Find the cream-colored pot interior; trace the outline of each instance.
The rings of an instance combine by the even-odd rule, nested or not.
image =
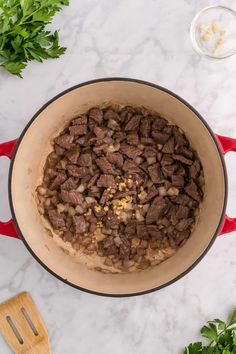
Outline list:
[[[92,291],[105,294],[127,295],[146,291],[162,286],[178,277],[192,266],[204,252],[209,245],[216,231],[222,214],[225,195],[224,172],[220,156],[215,143],[207,128],[192,110],[176,97],[158,88],[134,81],[112,80],[91,83],[74,89],[64,94],[45,107],[37,116],[26,131],[19,146],[13,165],[11,182],[12,198],[12,204],[17,223],[28,246],[42,263],[55,274],[73,285]],[[142,106],[155,111],[183,129],[192,146],[197,152],[203,165],[205,176],[205,196],[201,209],[198,223],[192,235],[185,245],[177,251],[175,255],[157,266],[137,273],[121,274],[104,274],[87,268],[63,252],[45,230],[35,202],[35,189],[40,179],[47,154],[52,150],[50,142],[70,120],[90,107],[104,103],[108,102]]]

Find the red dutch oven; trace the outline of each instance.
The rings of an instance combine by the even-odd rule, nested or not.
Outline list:
[[[228,138],[214,134],[208,125],[197,111],[180,97],[164,88],[144,81],[120,78],[108,78],[88,82],[75,86],[59,94],[43,106],[30,121],[18,139],[0,144],[0,156],[7,156],[11,161],[9,176],[9,198],[12,215],[12,219],[7,222],[0,222],[0,234],[21,239],[30,252],[42,266],[58,278],[75,287],[92,293],[110,296],[128,296],[141,294],[156,290],[168,285],[177,280],[193,268],[202,258],[210,248],[217,236],[236,230],[236,219],[228,217],[225,213],[227,198],[227,175],[223,156],[230,151],[236,151],[236,139]],[[51,152],[52,148],[50,142],[64,127],[70,120],[90,107],[102,104],[108,102],[139,106],[143,106],[158,113],[180,127],[184,131],[192,146],[196,150],[204,168],[205,182],[205,195],[201,206],[197,224],[189,240],[171,257],[157,266],[138,272],[123,274],[106,274],[90,269],[61,250],[52,237],[48,235],[37,209],[35,190],[42,178],[43,170],[47,155]]]

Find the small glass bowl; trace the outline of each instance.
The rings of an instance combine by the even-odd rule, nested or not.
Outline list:
[[[204,56],[211,58],[217,59],[221,59],[226,58],[233,55],[236,51],[236,12],[232,9],[228,7],[219,5],[214,5],[202,9],[194,18],[191,24],[190,33],[191,39],[193,46],[197,53]]]

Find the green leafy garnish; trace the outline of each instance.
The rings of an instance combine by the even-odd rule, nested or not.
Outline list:
[[[51,22],[54,15],[61,10],[61,5],[69,5],[69,0],[0,0],[0,66],[4,67],[9,73],[22,77],[21,73],[29,61],[34,60],[41,62],[46,59],[51,58],[56,58],[65,52],[66,48],[59,46],[58,39],[58,31],[52,32],[45,30],[45,26]]]
[[[201,342],[192,343],[187,347],[185,349],[183,354],[236,354],[236,310],[234,310],[232,314],[228,323],[227,324],[221,320],[217,319],[211,320],[213,321],[208,321],[208,325],[203,327],[201,331],[202,336],[206,338],[210,341],[209,344],[204,346]]]

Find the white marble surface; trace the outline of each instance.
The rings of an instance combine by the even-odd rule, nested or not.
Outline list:
[[[140,78],[162,85],[174,91],[186,99],[201,113],[216,132],[236,138],[236,56],[220,61],[213,61],[199,57],[192,49],[189,37],[190,22],[197,11],[212,2],[201,0],[180,0],[176,1],[154,0],[71,0],[71,5],[58,15],[54,23],[55,27],[60,26],[62,43],[68,47],[66,54],[58,60],[48,61],[43,64],[31,63],[25,71],[23,80],[10,76],[1,70],[0,75],[0,142],[6,141],[17,137],[36,110],[49,99],[61,91],[75,84],[98,77],[117,76]],[[48,328],[54,354],[157,354],[180,354],[184,345],[199,338],[198,332],[201,325],[208,319],[219,317],[225,318],[231,309],[236,306],[236,232],[217,240],[208,254],[194,270],[175,284],[158,292],[139,297],[118,299],[94,296],[76,290],[60,282],[45,271],[31,256],[20,241],[0,237],[0,302],[23,290],[30,291],[38,305]],[[7,196],[7,177],[9,162],[3,157],[0,161],[0,216],[5,220],[10,217]],[[226,159],[229,175],[229,195],[228,212],[236,216],[236,181],[233,174],[236,169],[236,156],[231,153]],[[0,354],[11,353],[0,337]],[[234,1],[222,1],[220,2],[233,6]]]

